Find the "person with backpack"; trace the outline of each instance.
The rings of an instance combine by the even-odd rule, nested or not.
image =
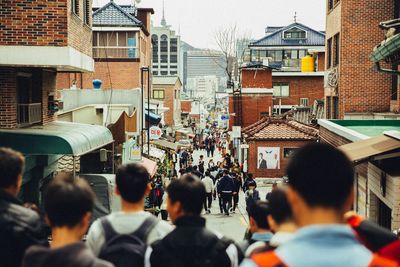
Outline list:
[[[241,254],[234,242],[216,234],[206,229],[206,220],[201,215],[204,200],[206,193],[205,187],[201,181],[191,174],[186,174],[178,180],[171,182],[167,189],[168,195],[168,203],[167,207],[172,222],[176,225],[175,229],[161,240],[157,241],[150,246],[146,252],[146,259],[145,266],[152,267],[236,267],[241,259]]]
[[[292,210],[294,219],[299,227],[293,238],[279,246],[276,250],[253,255],[250,262],[245,262],[240,266],[289,266],[293,267],[312,266],[332,266],[361,267],[365,266],[384,267],[399,266],[396,262],[390,260],[374,254],[361,244],[352,228],[345,224],[344,213],[350,210],[354,199],[353,190],[354,169],[352,163],[343,152],[328,144],[313,143],[304,146],[290,159],[287,169],[288,181],[287,198]]]
[[[249,227],[251,235],[250,239],[244,241],[240,244],[243,254],[247,257],[251,256],[254,253],[265,250],[269,247],[269,243],[273,236],[270,225],[269,224],[267,218],[270,214],[270,209],[268,203],[265,201],[258,201],[249,208]]]
[[[224,211],[226,216],[229,216],[229,213],[232,206],[232,196],[235,188],[234,187],[234,183],[233,179],[229,174],[229,172],[226,168],[223,172],[223,176],[219,182],[218,185],[218,194],[223,197],[222,198],[223,204],[223,209]]]
[[[87,246],[81,241],[87,230],[90,224],[92,211],[94,206],[94,201],[95,197],[92,190],[85,180],[67,175],[63,175],[57,177],[51,181],[46,190],[44,198],[44,206],[47,219],[51,226],[52,240],[50,248],[39,246],[33,246],[28,249],[22,263],[22,267],[73,267],[112,267],[114,265],[105,261],[97,259]],[[6,266],[1,263],[0,266]]]
[[[119,166],[116,175],[116,193],[121,196],[121,206],[122,210],[118,212],[114,212],[109,215],[95,221],[90,228],[87,238],[87,243],[90,249],[99,257],[113,263],[116,267],[135,266],[143,266],[144,260],[144,253],[148,244],[162,238],[172,230],[172,226],[166,222],[156,218],[151,214],[144,211],[144,198],[151,190],[149,174],[144,166],[135,163]]]

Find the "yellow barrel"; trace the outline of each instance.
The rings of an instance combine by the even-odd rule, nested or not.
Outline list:
[[[314,72],[315,66],[315,64],[314,57],[307,55],[301,59],[301,71],[304,72]]]

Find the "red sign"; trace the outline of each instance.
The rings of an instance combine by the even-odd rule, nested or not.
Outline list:
[[[159,137],[161,137],[163,133],[161,129],[159,127],[155,126],[154,126],[150,128],[150,140],[157,140],[161,138]]]

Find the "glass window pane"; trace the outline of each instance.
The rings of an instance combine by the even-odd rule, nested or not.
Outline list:
[[[299,50],[299,57],[300,59],[306,56],[306,51],[308,50]]]
[[[292,59],[297,59],[298,57],[298,50],[293,50],[291,56]]]
[[[276,51],[275,54],[275,61],[279,62],[282,61],[282,51],[280,50],[278,51]]]
[[[97,44],[98,41],[98,37],[97,39],[98,36],[98,33],[96,32],[94,33],[93,34],[93,45],[94,47],[98,46],[98,42]]]
[[[126,32],[118,32],[118,46],[121,47],[126,47],[127,45],[127,39],[126,34],[127,36]]]

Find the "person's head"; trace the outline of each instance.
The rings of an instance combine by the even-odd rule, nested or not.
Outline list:
[[[21,187],[22,181],[22,174],[24,166],[24,156],[20,153],[11,149],[7,148],[0,148],[0,189],[1,189],[15,196],[19,193]]]
[[[223,172],[224,177],[225,176],[229,175],[229,170],[228,169],[224,169]]]
[[[213,159],[210,159],[209,162],[212,163],[213,161]]]
[[[204,156],[202,155],[200,155],[200,159],[203,160]]]
[[[206,178],[207,177],[210,177],[210,172],[207,170],[205,173]]]
[[[263,159],[263,154],[261,153],[259,153],[259,158],[262,159]]]
[[[116,193],[121,196],[122,200],[131,203],[137,203],[143,201],[144,197],[149,193],[150,189],[150,176],[148,172],[145,167],[139,164],[135,163],[129,163],[131,164],[121,165],[116,172]]]
[[[287,167],[288,183],[288,200],[292,208],[293,214],[297,222],[302,226],[309,223],[308,219],[312,214],[315,222],[317,217],[322,220],[320,223],[333,223],[335,216],[338,219],[343,217],[344,212],[350,209],[353,198],[353,178],[354,172],[352,164],[343,152],[327,144],[314,143],[305,146],[297,151],[291,159]]]
[[[272,185],[272,191],[276,190],[278,187],[277,181],[276,183],[275,181]]]
[[[95,198],[94,193],[86,181],[81,178],[77,178],[67,174],[61,174],[52,180],[49,184],[45,192],[44,199],[44,207],[47,221],[54,231],[55,228],[65,228],[77,232],[79,236],[83,236],[86,232],[89,226]]]
[[[249,224],[251,233],[259,232],[263,232],[270,231],[270,226],[268,222],[267,218],[270,214],[270,210],[269,205],[266,201],[257,201],[257,202],[249,207]]]
[[[284,224],[293,222],[293,217],[291,208],[288,202],[287,197],[286,190],[283,188],[278,188],[272,192],[269,199],[270,214],[268,217],[268,221],[271,228],[274,232],[280,231],[280,227]]]
[[[256,182],[253,180],[252,180],[248,183],[248,187],[250,190],[254,190],[257,186]]]
[[[196,171],[198,168],[198,166],[194,166],[193,169]]]
[[[193,175],[189,174],[185,174],[180,179],[171,182],[167,189],[168,196],[167,201],[167,210],[173,223],[179,218],[186,215],[199,216],[201,213],[206,194],[205,188],[202,182],[197,178]]]

